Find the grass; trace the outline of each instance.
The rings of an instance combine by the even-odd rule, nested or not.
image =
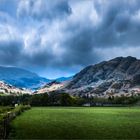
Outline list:
[[[12,108],[13,107],[8,107],[0,106],[0,114],[4,113],[11,110]]]
[[[13,130],[9,138],[20,139],[92,139],[140,139],[140,108],[116,107],[117,108],[110,107],[106,108],[98,107],[93,107],[89,108],[79,107],[39,107],[37,108],[33,108],[30,110],[24,113],[13,121],[11,125],[14,131]]]

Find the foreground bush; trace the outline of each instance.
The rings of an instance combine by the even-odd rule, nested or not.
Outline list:
[[[1,113],[0,116],[0,139],[4,139],[7,138],[8,132],[9,134],[10,127],[10,123],[14,118],[22,113],[22,112],[31,108],[30,105],[20,105],[14,108],[15,109],[7,110],[7,112]]]
[[[14,108],[16,109],[14,109],[9,113],[14,115],[16,116],[19,115],[24,111],[30,109],[32,107],[29,105],[20,105],[16,107]]]

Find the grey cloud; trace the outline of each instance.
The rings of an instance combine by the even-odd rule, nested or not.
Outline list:
[[[25,62],[26,65],[32,67],[30,66],[39,67],[44,67],[52,65],[50,64],[53,63],[52,60],[55,59],[55,56],[52,55],[52,53],[46,50],[42,50],[40,51],[33,54],[35,55],[28,55],[27,53],[26,58],[26,64]]]
[[[140,5],[138,0],[131,3],[131,1],[121,0],[116,0],[116,1],[112,3],[108,0],[106,5],[98,5],[97,10],[98,14],[101,19],[101,23],[95,27],[89,24],[90,20],[86,17],[84,17],[86,21],[81,24],[80,21],[67,23],[67,25],[64,31],[67,36],[67,33],[71,32],[70,37],[61,44],[62,46],[66,48],[66,50],[63,56],[62,57],[64,58],[62,62],[63,65],[82,65],[84,66],[89,64],[98,62],[102,56],[97,55],[95,50],[98,48],[102,48],[102,51],[107,48],[111,48],[116,47],[120,48],[127,47],[134,46],[139,46],[140,44],[139,35],[140,37],[140,23],[136,22],[138,20],[132,21],[132,17],[139,12],[140,12],[139,5]],[[87,25],[89,26],[84,26]]]
[[[104,12],[101,14],[102,18],[102,22],[98,29],[97,30],[98,32],[96,36],[95,35],[96,40],[95,44],[100,47],[102,46],[109,47],[116,46],[120,47],[123,45],[127,46],[132,45],[139,45],[140,43],[138,39],[135,37],[139,36],[139,29],[140,29],[137,25],[137,21],[132,21],[132,17],[138,12],[139,12],[140,8],[139,7],[140,5],[138,0],[130,1],[122,0],[116,1],[116,0],[112,3],[107,1],[107,4],[103,7],[100,5],[98,9],[100,9],[98,13],[102,13],[100,11]],[[134,40],[136,41],[133,41]]]
[[[88,11],[90,7],[86,5],[83,10],[76,6],[81,4],[82,1],[78,1],[66,0],[33,0],[20,0],[17,5],[16,14],[21,17],[19,19],[13,18],[15,26],[17,29],[20,37],[19,40],[14,41],[10,42],[0,42],[0,54],[2,57],[0,61],[0,64],[28,66],[45,67],[51,67],[60,69],[66,67],[75,67],[84,66],[95,63],[102,60],[102,55],[104,50],[107,50],[115,47],[115,52],[117,48],[119,49],[118,53],[124,50],[127,50],[127,48],[140,47],[140,38],[139,40],[140,32],[140,4],[139,0],[124,0],[104,1],[99,0],[87,1],[94,6],[96,14],[91,10],[84,15],[80,14],[84,11]],[[25,47],[25,42],[28,38],[28,35],[32,37],[32,33],[35,29],[37,35],[35,35],[31,40],[30,37],[28,43]],[[60,48],[63,50],[58,56],[56,48],[59,50]],[[5,12],[8,10],[0,8],[0,10]],[[99,47],[100,52],[95,52]],[[27,24],[24,24],[23,19],[25,20]],[[100,20],[97,23],[96,20]],[[126,51],[127,54],[130,51]],[[73,13],[76,11],[78,13]],[[95,16],[90,16],[93,14]],[[30,18],[33,20],[28,20]],[[60,20],[55,20],[59,18]],[[43,41],[46,39],[48,41]],[[58,34],[58,37],[55,36]],[[56,47],[58,44],[58,48]],[[26,50],[26,46],[28,49]]]
[[[62,18],[64,16],[71,14],[71,8],[70,8],[67,0],[52,0],[54,1],[50,0],[34,0],[36,1],[32,0],[21,0],[21,3],[20,1],[19,6],[17,10],[18,12],[18,16],[22,18],[32,17],[33,18],[39,20],[45,19],[46,20],[51,19]]]
[[[46,66],[51,64],[54,56],[49,51],[45,49],[43,51],[43,49],[34,53],[31,55],[30,54],[25,52],[24,50],[24,46],[23,42],[21,42],[17,40],[13,40],[9,41],[1,41],[0,44],[0,58],[1,56],[0,63],[2,65],[11,65],[11,66],[32,67],[32,66],[36,67],[40,66],[38,67]]]
[[[69,39],[70,40],[66,40],[63,45],[64,46],[66,47],[66,51],[63,57],[65,61],[63,63],[67,66],[78,65],[85,66],[90,64],[93,63],[97,62],[99,58],[98,57],[94,51],[93,40],[93,34],[90,28],[89,29],[85,28],[87,29],[80,29],[76,32],[78,33],[73,34]]]
[[[0,44],[0,64],[5,65],[18,65],[18,64],[20,61],[22,57],[23,59],[22,54],[22,46],[23,46],[22,42],[16,41],[1,41]]]

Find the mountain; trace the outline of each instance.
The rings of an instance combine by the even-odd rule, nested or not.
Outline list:
[[[48,93],[54,91],[58,91],[63,89],[64,85],[68,83],[72,78],[72,76],[70,77],[62,77],[52,80],[44,85],[37,89],[34,93],[38,94],[43,93]]]
[[[49,83],[48,83],[34,92],[34,93],[38,94],[43,93],[48,93],[54,91],[59,90],[63,88],[64,84],[63,82],[59,82],[54,80],[55,81],[53,81]]]
[[[140,92],[140,60],[130,56],[126,57],[118,57],[108,61],[104,61],[100,63],[95,65],[91,65],[85,68],[75,75],[71,81],[66,85],[65,86],[65,91],[75,95],[82,95],[89,94],[89,96],[103,96],[109,94],[117,94],[119,95],[125,93],[130,93],[130,94],[135,90],[137,91],[135,92]]]
[[[15,67],[6,67],[0,66],[0,80],[17,87],[24,88],[35,89],[39,87],[43,84],[47,82],[50,82],[50,80],[39,76],[35,73],[33,73],[27,70]]]
[[[0,81],[0,94],[3,95],[1,94],[6,95],[17,95],[26,94],[30,94],[33,93],[29,90],[22,88],[18,88],[6,83],[2,81]]]
[[[56,78],[55,81],[59,82],[63,82],[71,80],[73,77],[74,76],[69,76],[71,77],[64,77]]]

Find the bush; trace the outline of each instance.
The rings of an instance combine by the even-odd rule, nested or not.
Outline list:
[[[16,108],[12,110],[11,113],[15,113],[15,117],[16,116],[20,114],[24,111],[30,109],[32,107],[29,105],[20,105],[16,107],[14,107]]]
[[[14,108],[15,109],[7,110],[5,113],[1,114],[0,115],[0,139],[5,139],[8,134],[10,128],[9,127],[10,123],[16,116],[21,114],[22,112],[31,108],[31,106],[29,105],[20,105]]]

